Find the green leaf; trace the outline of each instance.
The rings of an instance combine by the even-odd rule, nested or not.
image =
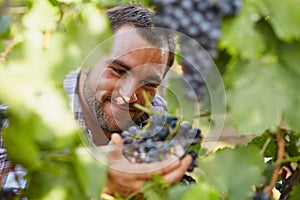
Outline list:
[[[240,54],[241,57],[245,59],[250,59],[260,57],[266,47],[263,38],[260,33],[256,30],[255,26],[256,22],[260,19],[260,15],[259,10],[255,4],[257,2],[249,1],[244,1],[240,13],[236,17],[225,19],[223,23],[221,28],[222,34],[219,44],[220,48],[226,48],[230,54],[234,56]]]
[[[210,186],[207,183],[201,182],[190,185],[181,185],[179,184],[172,187],[168,190],[168,199],[173,200],[189,200],[193,199],[210,200],[218,200],[220,199],[218,193]]]
[[[248,144],[249,145],[254,145],[260,149],[262,149],[266,143],[269,137],[271,140],[265,148],[263,156],[265,157],[269,157],[276,158],[277,154],[277,147],[275,142],[274,139],[272,139],[270,135],[268,136],[267,134],[271,134],[266,132],[262,135],[256,137],[251,140]]]
[[[158,175],[153,174],[152,180],[146,182],[141,189],[141,191],[146,199],[149,200],[155,199],[156,200],[163,200],[168,199],[167,187],[169,186],[163,178]]]
[[[272,25],[277,36],[282,40],[287,41],[291,41],[294,39],[299,39],[300,37],[300,15],[298,7],[299,5],[299,1],[297,0],[287,0],[283,1],[279,0],[265,0],[268,11],[266,13],[268,16],[269,20]]]
[[[219,200],[220,198],[220,197],[216,191],[209,185],[206,183],[197,183],[192,185],[191,185],[189,190],[184,193],[182,200],[200,199],[203,200]]]
[[[285,148],[286,154],[287,152],[290,157],[295,157],[300,155],[300,152],[298,150],[297,144],[299,140],[299,135],[292,131],[284,130],[283,129],[284,136],[286,140],[285,143]]]
[[[98,160],[95,159],[87,149],[82,148],[78,148],[75,153],[76,153],[74,158],[73,164],[75,171],[75,173],[79,180],[77,184],[81,184],[84,189],[85,195],[91,198],[98,199],[103,188],[105,184],[106,178],[106,166]]]
[[[57,79],[58,76],[62,82],[62,74],[66,74],[66,69],[72,69],[80,67],[85,68],[89,68],[94,66],[96,62],[97,62],[109,52],[112,42],[112,32],[109,26],[108,18],[103,11],[96,7],[96,5],[91,3],[87,3],[80,6],[79,12],[73,12],[62,22],[61,27],[59,34],[61,34],[63,38],[62,42],[58,43],[58,45],[53,45],[53,56],[57,52],[57,48],[64,50],[58,53],[62,54],[57,56],[62,56],[62,57],[53,69],[54,78]]]
[[[299,55],[300,51],[300,43],[299,41],[297,42],[290,43],[278,42],[277,45],[277,54],[279,58],[281,63],[288,68],[292,70],[299,76],[300,76],[300,69],[299,65],[300,59]]]
[[[14,163],[20,164],[27,169],[33,169],[38,168],[41,164],[39,150],[38,146],[34,140],[34,136],[37,132],[43,135],[47,135],[43,127],[40,123],[38,116],[34,115],[28,113],[28,115],[25,119],[17,115],[16,116],[12,115],[9,116],[9,121],[10,125],[5,129],[3,134],[3,138],[10,160]],[[22,110],[25,112],[27,110]]]
[[[29,12],[27,12],[23,18],[23,23],[25,27],[29,29],[42,31],[47,30],[53,30],[56,28],[58,19],[60,18],[59,14],[59,10],[58,7],[53,6],[49,1],[43,0],[37,0],[33,5],[33,6]]]
[[[81,188],[78,183],[77,176],[70,161],[71,159],[70,157],[69,161],[59,161],[47,160],[44,162],[42,170],[28,171],[29,183],[29,187],[25,191],[25,196],[29,199],[35,199],[50,200],[52,199],[65,200],[69,199],[80,200],[89,198],[85,194]]]
[[[265,56],[260,60],[256,60],[246,63],[237,63],[234,70],[227,74],[230,78],[231,82],[231,86],[227,92],[229,111],[240,133],[247,134],[260,133],[267,129],[271,129],[271,132],[277,128],[284,113],[289,106],[296,106],[295,102],[299,97],[296,92],[292,83],[299,82],[298,78],[293,76],[290,72],[283,67],[279,65],[277,58],[273,56]]]
[[[168,103],[167,105],[168,111],[169,109],[171,113],[174,113],[178,115],[178,116],[182,116],[183,119],[192,123],[194,118],[194,117],[198,112],[196,105],[196,103],[190,100],[185,96],[184,91],[184,84],[180,78],[176,78],[172,77],[174,78],[170,78],[168,83],[168,87],[166,91],[166,99]]]
[[[289,103],[285,111],[285,116],[284,116],[286,121],[291,128],[295,130],[300,130],[300,125],[299,121],[300,117],[300,109],[295,109],[296,106],[300,104],[300,96],[296,94],[298,94],[297,86],[296,88],[295,86],[300,84],[300,69],[299,64],[300,60],[299,56],[300,50],[300,42],[295,42],[290,44],[284,43],[279,43],[278,46],[278,55],[281,62],[287,69],[287,72],[289,76],[289,78],[287,81],[286,88],[289,92]]]
[[[289,200],[298,200],[300,195],[300,184],[295,185],[292,189],[292,190],[290,194]]]
[[[264,165],[263,158],[260,154],[259,150],[255,147],[251,146],[245,147],[240,146],[233,149],[226,148],[218,151],[214,154],[210,155],[203,159],[199,161],[199,167],[204,174],[205,179],[219,190],[223,192],[228,199],[237,200],[245,199],[251,195],[251,187],[259,183],[261,175],[264,169]]]
[[[188,185],[184,185],[178,184],[173,186],[168,189],[168,199],[173,200],[181,200],[183,198],[184,194],[190,191],[191,187]]]

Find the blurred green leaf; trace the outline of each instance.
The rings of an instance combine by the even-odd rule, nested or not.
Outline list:
[[[25,191],[25,196],[29,199],[40,199],[47,200],[58,199],[63,200],[72,199],[77,200],[88,199],[83,190],[78,184],[78,180],[73,167],[71,163],[68,161],[65,162],[61,161],[46,160],[43,165],[41,170],[30,171],[28,175],[29,179],[29,187]]]
[[[9,158],[12,162],[16,164],[20,164],[27,169],[32,170],[30,169],[35,169],[41,166],[40,154],[38,146],[33,136],[38,133],[47,137],[48,135],[43,128],[42,124],[39,124],[40,120],[38,116],[34,115],[30,115],[26,109],[24,112],[27,111],[28,115],[25,119],[23,117],[10,115],[9,120],[10,124],[14,124],[7,127],[4,131],[3,135],[2,135],[5,142],[5,146],[8,152]],[[44,138],[47,139],[49,138]]]
[[[146,199],[152,199],[163,200],[168,199],[168,194],[166,188],[170,187],[169,186],[163,178],[158,175],[154,174],[151,180],[146,182],[141,189],[141,191]]]
[[[300,109],[296,109],[298,104],[299,106],[300,104],[300,95],[297,95],[298,91],[298,89],[297,85],[300,85],[300,69],[299,64],[300,60],[299,56],[300,50],[300,42],[294,42],[293,44],[281,43],[278,46],[278,55],[280,60],[282,64],[286,67],[287,75],[285,86],[289,96],[288,103],[287,107],[284,114],[285,119],[289,126],[294,130],[300,131]]]
[[[190,100],[185,96],[184,91],[184,85],[183,81],[179,78],[170,78],[168,81],[168,88],[166,91],[166,99],[168,103],[167,108],[171,111],[179,115],[180,116],[182,116],[183,120],[190,121],[188,122],[193,122],[194,116],[195,116],[197,112],[196,103]]]
[[[192,185],[191,185],[189,190],[184,193],[182,200],[200,199],[203,200],[219,200],[220,198],[220,197],[217,192],[213,190],[213,188],[209,185],[205,183],[197,183]]]
[[[190,187],[189,185],[185,185],[177,184],[179,185],[174,185],[174,186],[169,188],[168,193],[168,199],[173,200],[181,200],[183,197],[185,193],[189,192],[191,188]]]
[[[229,74],[232,85],[227,91],[228,105],[234,121],[240,133],[247,134],[260,133],[267,129],[274,130],[278,127],[284,113],[289,113],[288,108],[295,105],[295,101],[300,98],[294,90],[295,85],[300,85],[299,78],[291,75],[290,71],[283,67],[279,64],[276,57],[272,56],[266,56],[261,60],[254,60],[248,63],[240,63],[236,64],[235,69],[231,74]],[[298,115],[298,111],[294,111],[293,115],[294,119]]]
[[[33,30],[45,31],[46,30],[54,30],[57,26],[57,21],[58,21],[60,17],[59,15],[59,11],[58,7],[53,6],[49,1],[45,0],[36,0],[29,12],[27,12],[23,18],[23,23],[26,28]]]
[[[300,37],[300,13],[298,8],[299,4],[299,0],[287,0],[283,1],[279,0],[265,0],[266,7],[267,11],[265,11],[268,16],[269,20],[272,25],[277,36],[282,40],[287,41],[291,41],[294,39],[299,39]]]
[[[218,194],[211,186],[206,183],[202,182],[200,182],[190,185],[177,185],[173,187],[171,187],[168,191],[168,199],[173,200],[189,200],[193,199],[210,200],[219,200],[220,198]]]
[[[244,59],[250,59],[257,58],[261,56],[266,47],[262,35],[256,30],[255,25],[260,16],[259,10],[253,1],[244,1],[240,13],[236,17],[232,18],[225,19],[222,25],[222,35],[219,44],[220,48],[226,48],[231,55],[235,56],[240,55]]]
[[[300,184],[295,185],[292,189],[292,190],[290,194],[289,200],[298,200],[300,195]]]
[[[104,166],[104,163],[101,163],[101,160],[96,160],[87,149],[82,148],[78,148],[75,152],[75,159],[73,163],[74,169],[75,169],[75,173],[78,178],[79,182],[82,186],[86,195],[90,198],[98,199],[106,181],[106,166]]]
[[[215,154],[207,156],[207,157],[199,161],[199,167],[204,174],[204,178],[210,183],[216,186],[218,190],[224,193],[227,198],[226,199],[238,200],[245,199],[251,195],[251,187],[259,183],[261,175],[264,169],[263,157],[261,156],[258,148],[252,146],[244,147],[240,146],[233,149],[226,148],[216,152]]]

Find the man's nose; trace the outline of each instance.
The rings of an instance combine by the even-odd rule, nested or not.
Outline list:
[[[138,99],[137,94],[138,88],[137,81],[135,79],[131,78],[128,77],[128,78],[122,80],[119,86],[119,93],[123,99],[126,103],[136,103]]]

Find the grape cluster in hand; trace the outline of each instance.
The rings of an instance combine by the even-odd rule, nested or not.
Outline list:
[[[241,6],[242,0],[163,0],[165,1],[157,0],[152,0],[152,3],[157,6],[156,18],[155,20],[157,26],[166,28],[181,32],[190,37],[182,37],[180,43],[182,62],[185,80],[187,81],[186,88],[186,96],[191,99],[199,101],[205,92],[205,82],[209,75],[212,64],[211,58],[216,58],[217,54],[217,42],[221,35],[220,29],[223,16],[231,16],[236,15],[239,11]],[[194,39],[194,45],[193,42],[190,38]]]
[[[188,153],[193,157],[193,161],[189,167],[188,171],[191,172],[197,164],[197,152],[188,150],[189,147],[198,143],[202,140],[201,132],[199,128],[192,128],[189,123],[184,123],[180,124],[180,121],[173,117],[169,116],[164,116],[156,114],[150,118],[149,127],[145,129],[136,126],[132,126],[128,128],[128,130],[122,132],[121,135],[124,146],[123,150],[123,154],[130,162],[135,163],[148,163],[160,161],[167,159],[171,156],[181,157]]]

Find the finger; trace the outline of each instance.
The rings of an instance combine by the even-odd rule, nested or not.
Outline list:
[[[157,162],[151,163],[145,166],[144,168],[144,172],[146,172],[158,174],[162,175],[177,168],[180,164],[180,159],[178,157],[174,156],[170,158],[162,161],[161,162]]]
[[[107,159],[108,163],[119,162],[117,161],[123,160],[122,151],[123,143],[122,145],[122,140],[119,134],[113,133],[111,136],[111,143],[109,145],[113,146],[113,150],[112,150],[108,153],[107,154]]]
[[[164,175],[163,174],[163,178],[167,181],[166,182],[170,184],[175,182],[180,181],[184,174],[187,170],[192,161],[192,157],[191,155],[187,155],[183,157],[180,163],[180,166],[177,168]]]
[[[172,158],[174,159],[169,159],[161,162],[147,163],[140,164],[135,166],[132,168],[135,172],[137,179],[144,180],[146,180],[151,179],[153,174],[163,175],[168,173],[173,170],[179,167],[180,163],[180,161],[177,157],[176,159]]]
[[[120,135],[116,133],[113,133],[111,136],[111,140],[112,144],[118,146],[121,150],[123,147],[122,139]]]

